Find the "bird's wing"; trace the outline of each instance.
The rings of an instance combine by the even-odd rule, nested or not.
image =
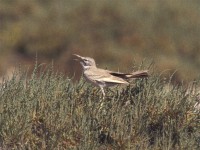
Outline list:
[[[111,75],[125,79],[134,78],[139,78],[148,77],[148,70],[141,70],[143,71],[138,71],[130,73],[125,73],[115,72],[109,71],[109,72]]]
[[[110,74],[114,76],[126,79],[128,79],[128,76],[132,76],[130,75],[132,74],[126,73],[117,72],[109,71],[109,75]]]
[[[116,76],[111,75],[109,72],[109,71],[101,69],[95,69],[97,70],[93,70],[86,73],[87,76],[91,76],[89,77],[93,79],[91,80],[94,80],[98,82],[104,82],[111,83],[124,84],[128,84],[128,82],[121,78]]]

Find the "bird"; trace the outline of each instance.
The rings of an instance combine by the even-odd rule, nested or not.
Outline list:
[[[107,87],[118,85],[122,84],[129,85],[128,79],[135,78],[145,78],[149,76],[148,71],[149,70],[143,70],[130,73],[126,73],[116,72],[99,68],[97,68],[96,63],[94,59],[89,57],[84,57],[77,54],[73,54],[76,58],[75,60],[79,61],[83,69],[83,75],[87,81],[100,88],[102,92],[103,96],[103,98],[105,97],[105,93],[104,88]]]

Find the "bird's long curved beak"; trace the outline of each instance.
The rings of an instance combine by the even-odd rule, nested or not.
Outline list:
[[[79,55],[75,54],[72,55],[75,56],[80,59],[83,59],[83,57]]]
[[[75,54],[72,55],[76,57],[77,58],[72,60],[79,61],[83,60],[83,57],[79,55]]]

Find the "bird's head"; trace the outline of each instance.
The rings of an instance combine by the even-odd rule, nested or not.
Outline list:
[[[83,68],[86,69],[90,67],[96,67],[96,64],[94,59],[89,57],[83,57],[79,55],[75,54],[72,55],[77,56],[75,57],[79,59],[74,59],[78,61],[79,61]]]

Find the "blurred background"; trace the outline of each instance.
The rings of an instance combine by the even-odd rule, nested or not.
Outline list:
[[[95,58],[99,67],[113,70],[130,71],[134,64],[140,64],[144,59],[150,61],[154,62],[156,71],[160,72],[170,69],[169,72],[172,73],[177,70],[174,77],[177,82],[194,80],[200,76],[200,0],[143,0],[83,0],[0,0],[0,76],[11,74],[14,67],[21,64],[30,68],[34,66],[36,54],[37,52],[37,58],[40,63],[54,63],[55,69],[63,72],[70,76],[81,73],[80,65],[72,60],[72,54],[74,53]]]

